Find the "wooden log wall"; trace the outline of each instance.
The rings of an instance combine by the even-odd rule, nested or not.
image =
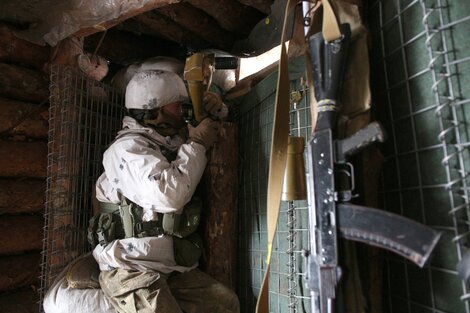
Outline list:
[[[122,31],[114,28],[108,29],[102,41],[103,33],[99,33],[86,37],[84,41],[84,47],[86,51],[91,52],[95,51],[101,41],[98,51],[101,56],[117,64],[126,65],[131,63],[140,61],[157,56],[171,56],[180,59],[184,59],[186,54],[180,46],[174,42],[168,41],[161,38],[150,37],[142,33],[138,35],[127,31]]]
[[[44,222],[43,218],[46,184],[48,115],[49,81],[48,74],[43,71],[50,56],[49,48],[34,45],[15,37],[11,29],[5,25],[0,25],[0,240],[0,283],[0,307],[2,312],[21,313],[39,312],[38,295],[43,229]]]
[[[237,203],[238,191],[238,129],[235,123],[223,122],[217,142],[210,152],[209,159],[202,181],[203,187],[204,209],[202,219],[202,226],[204,237],[204,254],[201,264],[203,270],[228,287],[235,290],[236,286],[237,244],[238,235],[237,231],[238,211]]]

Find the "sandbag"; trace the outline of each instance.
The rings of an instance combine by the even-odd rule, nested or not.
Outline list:
[[[107,299],[101,289],[73,289],[69,287],[66,277],[70,267],[70,264],[61,272],[47,292],[44,298],[43,304],[44,312],[47,313],[116,313],[116,311]]]

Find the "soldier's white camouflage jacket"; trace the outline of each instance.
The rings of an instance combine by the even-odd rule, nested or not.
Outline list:
[[[144,127],[134,119],[126,116],[123,120],[123,128],[104,154],[103,159],[104,172],[96,182],[96,195],[99,202],[120,203],[123,196],[144,208],[143,221],[149,221],[156,219],[156,213],[179,212],[190,200],[202,176],[207,161],[205,148],[196,142],[186,143],[178,136],[172,138],[162,136],[153,129]],[[184,272],[196,266],[189,268],[176,265],[173,249],[173,240],[171,236],[132,238],[116,240],[104,247],[98,244],[93,253],[102,270],[109,270],[115,268],[121,268],[141,270],[155,270],[165,273],[176,271]],[[176,159],[170,163],[162,153],[160,146],[177,153]]]

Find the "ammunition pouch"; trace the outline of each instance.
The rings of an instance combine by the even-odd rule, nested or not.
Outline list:
[[[163,221],[162,226],[165,234],[173,235],[179,238],[184,238],[195,232],[199,226],[201,211],[202,202],[198,199],[194,199],[186,205],[183,210],[181,214],[171,213],[163,214]]]
[[[121,218],[120,218],[119,214],[109,213],[98,213],[90,219],[89,224],[87,235],[88,240],[90,244],[94,247],[99,244],[104,246],[111,242],[115,239],[120,238],[124,238],[124,232],[122,228]]]
[[[187,266],[195,265],[202,252],[202,240],[195,232],[199,226],[202,202],[198,199],[194,199],[185,206],[181,214],[169,213],[163,214],[159,213],[156,220],[146,222],[142,220],[143,214],[143,208],[125,199],[120,204],[104,203],[100,203],[100,212],[90,219],[89,224],[87,237],[90,244],[94,247],[99,244],[105,246],[114,240],[135,237],[139,238],[166,235],[174,236],[175,259],[178,265]]]

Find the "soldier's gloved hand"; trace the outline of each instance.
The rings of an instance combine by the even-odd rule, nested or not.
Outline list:
[[[188,123],[188,128],[189,136],[188,141],[193,141],[202,144],[207,150],[211,148],[216,141],[220,125],[219,122],[213,120],[209,118],[206,118],[200,122],[198,126],[194,127]]]
[[[219,118],[223,118],[227,116],[228,112],[228,107],[224,104],[220,95],[214,92],[207,91],[204,93],[203,102],[204,108],[206,112],[207,112],[211,115]]]

